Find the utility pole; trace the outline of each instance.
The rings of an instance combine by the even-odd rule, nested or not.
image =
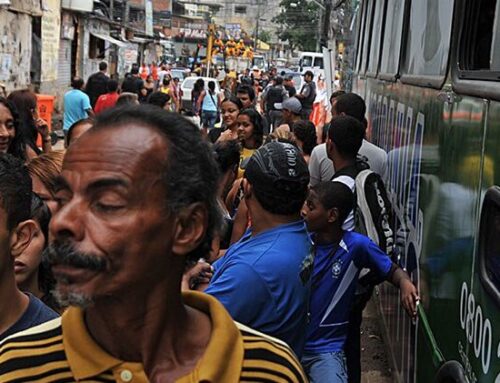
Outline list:
[[[312,2],[318,6],[318,28],[316,32],[316,50],[317,52],[321,52],[321,41],[323,34],[324,30],[323,29],[323,24],[327,22],[329,23],[329,14],[327,18],[326,14],[326,10],[325,3],[327,4],[331,1],[329,0],[324,0],[324,2],[321,2],[317,0],[311,0]]]
[[[128,2],[128,0],[124,0],[123,4],[122,13],[122,17],[121,24],[123,29],[125,30],[129,20],[129,14],[130,6]]]
[[[255,31],[254,46],[254,52],[256,52],[258,44],[259,23],[260,15],[260,10],[261,0],[257,0],[257,18]]]
[[[328,43],[329,39],[330,22],[332,9],[332,1],[330,0],[325,0],[325,5],[324,16],[321,34],[320,40],[322,45],[326,47],[329,47]]]
[[[208,77],[210,77],[210,69],[212,61],[212,57],[213,43],[215,32],[215,25],[211,23],[211,17],[209,21],[210,23],[208,29],[208,36],[207,45],[206,58],[207,62],[206,75]]]
[[[110,20],[113,21],[114,21],[114,0],[110,0],[109,11],[110,15],[108,16],[110,16]]]
[[[323,34],[323,17],[322,17],[324,13],[323,9],[320,7],[318,7],[318,28],[316,32],[316,51],[321,53],[321,42]]]

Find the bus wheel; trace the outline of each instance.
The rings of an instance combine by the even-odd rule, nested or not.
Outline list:
[[[462,366],[459,362],[455,361],[448,361],[442,365],[438,371],[433,383],[467,383],[468,381],[466,377]]]

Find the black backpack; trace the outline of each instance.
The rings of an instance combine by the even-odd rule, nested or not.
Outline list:
[[[274,86],[269,89],[267,94],[266,97],[266,106],[268,111],[275,110],[276,110],[275,106],[273,105],[276,103],[282,103],[284,98],[283,92],[283,88],[275,86]]]
[[[394,235],[392,217],[392,207],[388,197],[384,183],[380,175],[368,169],[359,172],[355,179],[356,185],[355,231],[367,236],[381,248],[388,256],[392,258],[394,251]]]

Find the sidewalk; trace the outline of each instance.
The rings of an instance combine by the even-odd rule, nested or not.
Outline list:
[[[361,327],[361,356],[362,376],[361,383],[393,383],[392,375],[386,352],[386,347],[383,341],[376,309],[374,302],[371,299],[363,313],[363,321]]]

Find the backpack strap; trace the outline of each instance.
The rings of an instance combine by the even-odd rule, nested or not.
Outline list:
[[[371,212],[366,196],[365,192],[365,186],[367,178],[372,174],[376,174],[372,170],[366,169],[360,172],[356,178],[355,182],[356,184],[356,191],[357,215],[356,219],[363,219],[362,225],[366,231],[365,235],[372,239],[377,245],[380,245],[380,239],[378,235],[377,231],[373,225],[368,224],[369,222],[373,222],[373,218]],[[363,217],[359,217],[359,213],[358,208],[361,212]]]
[[[210,93],[208,93],[212,101],[216,108],[217,114],[219,111],[218,103],[215,102],[213,97],[210,91],[208,92]]]

